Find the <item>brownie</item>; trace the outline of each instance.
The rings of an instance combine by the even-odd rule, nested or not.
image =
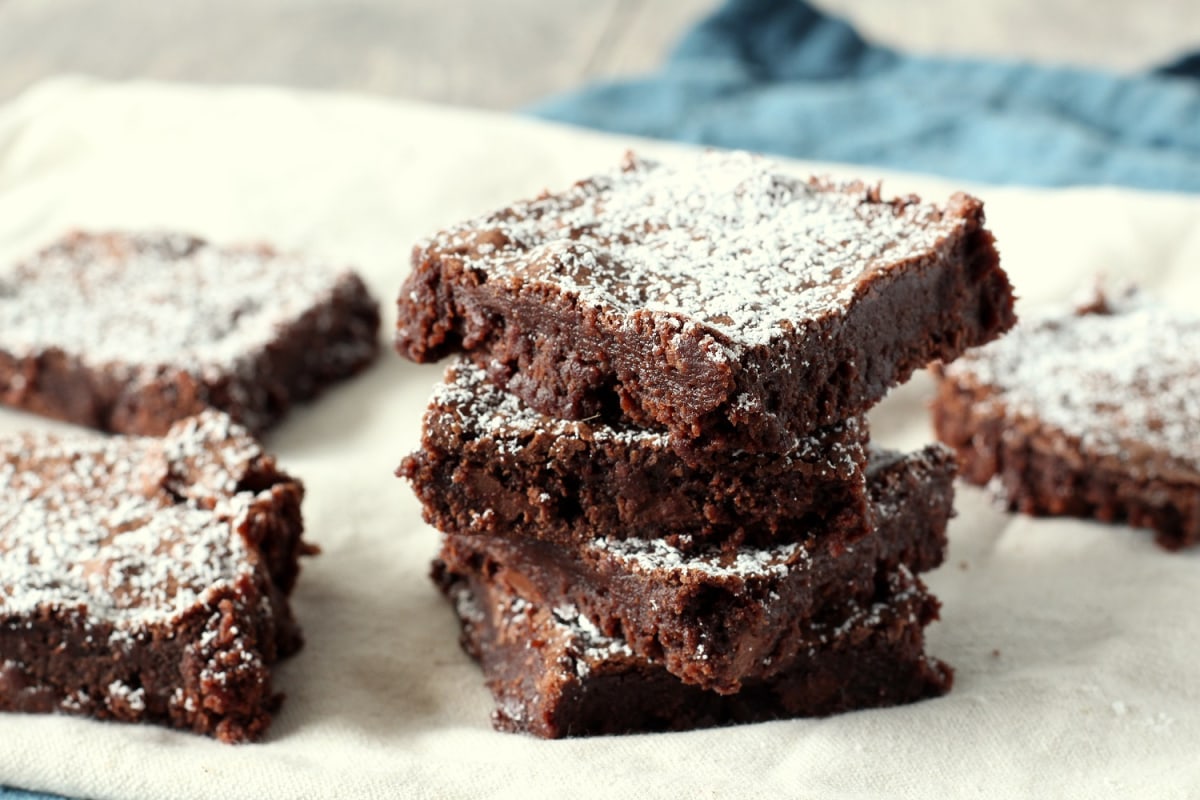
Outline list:
[[[661,538],[685,550],[717,542],[730,546],[770,543],[801,528],[823,531],[849,541],[867,534],[865,476],[867,425],[857,417],[825,429],[786,455],[733,453],[698,464],[679,458],[663,434],[627,425],[588,421],[561,421],[543,415],[485,381],[483,369],[464,361],[447,369],[445,382],[436,388],[424,421],[422,448],[403,462],[399,474],[411,480],[429,522],[442,530],[541,539],[563,543],[587,542],[597,538]]]
[[[162,439],[92,434],[20,434],[0,441],[0,711],[63,712],[133,722],[156,722],[238,743],[263,736],[282,697],[271,686],[271,665],[300,648],[301,638],[286,598],[298,573],[298,556],[315,550],[302,542],[301,484],[277,469],[275,461],[225,415],[210,411],[175,424]]]
[[[218,247],[192,236],[170,233],[75,233],[68,235],[26,261],[0,273],[0,402],[40,414],[112,432],[161,435],[176,421],[210,408],[222,410],[250,429],[260,431],[276,423],[295,402],[311,398],[329,384],[361,371],[378,353],[379,309],[358,275],[296,256],[277,253],[268,246]]]
[[[789,670],[804,640],[800,632],[824,606],[837,602],[862,602],[871,597],[878,582],[901,567],[921,573],[941,564],[946,546],[946,525],[952,513],[954,467],[953,454],[938,444],[912,454],[877,453],[868,471],[873,532],[851,546],[830,546],[825,537],[797,529],[787,541],[766,548],[710,549],[687,554],[661,540],[605,538],[569,546],[535,540],[451,533],[445,535],[440,557],[454,573],[498,575],[535,604],[553,609],[565,604],[578,608],[607,636],[623,639],[637,656],[651,660],[686,683],[722,693],[736,693],[749,679],[766,679]]]
[[[1102,292],[1081,308],[1051,310],[1018,326],[1004,339],[939,369],[940,382],[932,413],[938,437],[956,450],[966,480],[991,486],[1009,509],[1035,515],[1065,515],[1152,528],[1160,545],[1174,551],[1200,542],[1200,316],[1172,309],[1135,291],[1107,296]]]
[[[435,561],[434,577],[454,605],[461,624],[463,648],[480,663],[496,704],[492,719],[496,729],[552,738],[687,729],[808,716],[819,716],[859,709],[883,707],[939,696],[951,688],[953,670],[924,654],[923,627],[937,616],[937,604],[919,581],[902,568],[880,585],[878,592],[864,603],[846,602],[833,605],[795,634],[797,655],[788,669],[770,678],[747,681],[738,694],[722,695],[680,682],[657,661],[636,655],[622,640],[604,635],[578,608],[568,605],[544,606],[528,599],[502,575],[476,571],[458,574]]]
[[[768,161],[744,154],[710,152],[690,160],[667,165],[629,155],[618,169],[444,230],[414,247],[411,273],[400,291],[395,345],[401,354],[421,363],[465,350],[498,384],[548,416],[569,419],[625,419],[635,425],[666,429],[675,448],[685,455],[710,451],[788,452],[800,436],[862,413],[886,392],[934,359],[952,360],[968,347],[988,341],[1014,324],[1012,289],[997,257],[979,199],[958,193],[940,208],[911,196],[886,200],[876,185],[784,176]]]

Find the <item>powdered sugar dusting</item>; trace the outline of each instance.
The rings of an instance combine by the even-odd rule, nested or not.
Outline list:
[[[585,306],[623,317],[627,325],[638,325],[638,316],[649,313],[682,319],[718,334],[707,357],[715,363],[738,358],[743,348],[771,343],[794,326],[844,308],[866,276],[927,253],[964,222],[919,202],[886,203],[864,185],[799,180],[779,173],[777,164],[748,154],[709,152],[690,161],[667,165],[630,156],[621,169],[578,183],[564,192],[543,197],[445,231],[424,246],[459,257],[489,280],[550,283]]]
[[[312,310],[327,307],[347,275],[321,263],[276,253],[264,247],[218,248],[193,237],[167,233],[134,235],[77,233],[0,275],[0,348],[21,359],[54,349],[90,367],[121,371],[131,380],[152,380],[160,369],[179,369],[209,380],[250,367],[250,361],[279,337],[281,330]],[[373,344],[355,344],[368,352]]]
[[[1200,469],[1200,317],[1157,304],[1139,293],[1116,298],[1102,298],[1085,313],[1061,310],[1023,321],[1002,339],[965,356],[945,368],[948,378],[967,378],[996,390],[995,402],[1004,403],[1009,413],[1034,418],[1080,440],[1086,452],[1152,465],[1142,454],[1157,450],[1193,470]]]
[[[113,623],[118,635],[135,636],[149,624],[169,621],[253,572],[257,557],[236,530],[256,496],[249,492],[226,492],[237,485],[249,460],[260,455],[244,432],[220,413],[211,412],[175,426],[165,438],[109,437],[90,433],[17,435],[0,443],[0,616],[26,615],[45,609],[80,613],[91,623]],[[200,479],[187,483],[189,474]]]
[[[598,628],[574,605],[562,604],[552,609],[551,618],[555,624],[566,630],[575,649],[579,656],[575,663],[576,675],[584,677],[595,663],[616,657],[633,657],[633,650],[621,639],[607,636]]]
[[[209,504],[216,499],[236,494],[238,480],[245,475],[254,461],[265,457],[260,446],[244,429],[227,416],[217,413],[208,413],[181,421],[162,442],[162,454],[169,471],[168,481],[171,489],[189,500]]]
[[[145,710],[145,690],[140,687],[135,689],[118,680],[110,683],[107,689],[110,707],[116,707],[123,706],[134,712],[141,712]]]
[[[604,537],[582,545],[583,549],[607,552],[632,571],[658,575],[664,572],[673,575],[701,575],[714,578],[736,577],[741,579],[783,577],[794,570],[807,568],[813,559],[800,543],[790,542],[766,548],[742,547],[729,551],[717,548],[701,553],[687,553],[660,539],[615,539]]]
[[[885,600],[877,600],[868,605],[861,605],[853,602],[847,606],[846,614],[840,623],[833,626],[814,624],[814,633],[822,644],[829,644],[848,637],[856,630],[877,628],[903,608],[909,613],[905,621],[908,625],[916,625],[919,621],[913,604],[925,595],[925,590],[912,573],[905,565],[901,564],[888,577],[888,594]]]

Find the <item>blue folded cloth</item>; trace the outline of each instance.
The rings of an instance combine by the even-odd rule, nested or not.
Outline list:
[[[801,158],[875,165],[987,182],[1037,185],[1112,184],[1153,189],[1200,192],[1200,52],[1154,72],[1124,77],[1075,68],[909,55],[865,41],[848,23],[826,16],[799,0],[731,0],[687,34],[659,72],[646,78],[597,84],[535,106],[530,112],[545,118],[622,133],[769,152]]]

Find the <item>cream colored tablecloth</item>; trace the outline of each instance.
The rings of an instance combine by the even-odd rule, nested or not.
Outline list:
[[[265,744],[234,747],[158,728],[104,724],[61,716],[0,715],[0,783],[100,798],[258,798],[431,796],[930,797],[1195,797],[1200,795],[1200,621],[1196,610],[1200,559],[1160,552],[1144,532],[1072,521],[1037,521],[998,514],[977,489],[961,488],[948,563],[928,580],[944,602],[943,620],[930,630],[929,649],[958,668],[956,687],[948,697],[904,708],[691,733],[552,742],[496,733],[488,725],[491,702],[478,670],[458,649],[456,621],[425,577],[437,536],[421,522],[414,498],[391,471],[417,440],[421,411],[440,368],[411,366],[389,352],[371,372],[294,415],[268,439],[286,466],[307,481],[307,529],[325,553],[307,564],[294,599],[309,644],[277,672],[287,701]],[[358,98],[258,89],[221,89],[61,80],[37,87],[0,112],[0,258],[10,259],[73,226],[171,226],[226,240],[263,238],[356,264],[390,311],[414,239],[446,223],[610,165],[631,142],[504,116]],[[1098,189],[1055,192],[974,187],[985,199],[1004,259],[1025,307],[1066,296],[1096,271],[1135,277],[1200,310],[1200,199]],[[923,375],[887,399],[873,417],[877,440],[910,447],[931,438],[924,406],[931,384]],[[916,191],[940,201],[956,186],[909,176],[889,176],[885,191]],[[0,432],[49,425],[30,416],[0,410]]]

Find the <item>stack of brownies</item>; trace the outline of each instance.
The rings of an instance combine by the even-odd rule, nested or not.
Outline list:
[[[924,654],[923,631],[939,607],[916,576],[942,562],[952,504],[953,457],[937,445],[906,456],[871,448],[863,413],[890,389],[932,360],[948,361],[1011,328],[1013,296],[976,199],[958,194],[940,208],[909,198],[886,200],[865,184],[793,179],[752,155],[710,153],[671,166],[630,156],[615,170],[442,232],[418,246],[399,303],[397,349],[417,362],[466,353],[448,369],[425,417],[422,447],[401,466],[444,539],[433,575],[459,613],[465,648],[481,662],[497,702],[496,727],[550,737],[682,728],[828,713],[907,702],[945,692],[950,670]]]

